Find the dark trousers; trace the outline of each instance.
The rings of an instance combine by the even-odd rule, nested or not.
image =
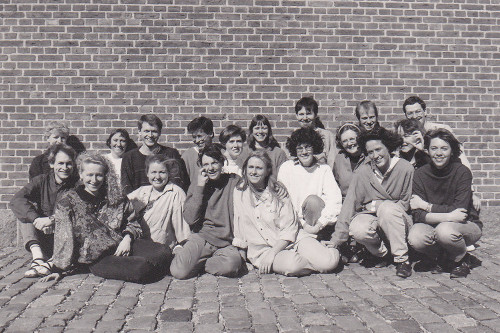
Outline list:
[[[164,277],[167,273],[169,264],[172,258],[172,254],[169,248],[161,244],[147,240],[137,239],[132,244],[132,253],[128,256],[105,255],[95,263],[89,266],[90,271],[97,276],[109,279],[121,280],[129,282],[141,283],[145,283],[157,281]]]

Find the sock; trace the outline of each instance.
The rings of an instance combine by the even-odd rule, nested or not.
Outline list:
[[[33,259],[43,259],[44,257],[43,253],[41,249],[40,245],[35,243],[30,246],[30,250],[32,254]]]

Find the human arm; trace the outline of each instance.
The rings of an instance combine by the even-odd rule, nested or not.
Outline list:
[[[458,208],[469,209],[471,203],[472,197],[472,192],[471,188],[472,184],[472,174],[469,169],[461,165],[459,170],[457,170],[456,177],[454,181],[456,185],[456,190],[454,194],[453,201],[450,205],[444,204],[433,204],[431,212],[436,213],[447,213],[453,211]]]
[[[176,238],[176,242],[179,244],[184,242],[188,238],[191,233],[189,225],[184,221],[183,214],[184,203],[186,199],[186,196],[182,190],[179,188],[175,192],[175,196],[173,201],[172,214],[172,224],[175,234]]]
[[[260,263],[259,272],[267,274],[272,272],[272,268],[276,255],[283,250],[288,246],[290,242],[289,241],[280,239],[276,243],[272,248],[265,253]]]
[[[122,223],[121,230],[123,236],[129,235],[132,241],[141,237],[142,233],[142,229],[138,220],[138,216],[131,202],[127,199],[125,199],[123,210],[123,219]]]
[[[192,183],[189,188],[184,205],[183,213],[184,219],[188,225],[192,226],[201,220],[204,216],[206,203],[203,202],[205,188],[208,181],[208,177],[203,169],[199,170],[198,180],[196,183]]]
[[[324,169],[323,173],[322,192],[321,197],[325,203],[325,205],[317,222],[322,230],[326,225],[335,223],[340,212],[342,207],[342,195],[337,183],[329,166],[321,166]]]

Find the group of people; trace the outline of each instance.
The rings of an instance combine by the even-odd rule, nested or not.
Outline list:
[[[78,155],[66,142],[70,130],[61,122],[50,123],[45,134],[50,148],[34,159],[30,168],[30,181],[11,199],[11,208],[17,217],[25,247],[33,256],[25,276],[51,280],[85,268],[100,277],[143,283],[157,280],[168,274],[181,280],[206,272],[214,275],[239,276],[247,269],[246,261],[262,273],[276,273],[291,276],[331,272],[340,264],[359,262],[370,267],[385,267],[394,262],[397,276],[404,278],[411,276],[413,267],[438,273],[448,272],[452,278],[465,277],[471,272],[468,251],[480,239],[482,227],[479,217],[480,201],[473,191],[472,172],[459,142],[448,126],[428,122],[425,102],[415,95],[404,101],[403,110],[406,118],[396,123],[393,131],[383,128],[378,121],[378,109],[372,101],[361,101],[354,110],[359,124],[345,123],[337,129],[336,135],[325,129],[318,116],[318,103],[311,97],[304,97],[295,104],[295,113],[300,127],[293,131],[282,149],[273,135],[271,122],[265,115],[257,115],[251,120],[248,133],[238,125],[230,125],[222,130],[215,144],[213,122],[204,116],[193,119],[186,127],[195,144],[181,155],[176,149],[158,144],[163,124],[157,116],[150,114],[139,117],[138,128],[141,145],[137,147],[126,130],[118,129],[111,133],[106,143],[110,150],[109,155],[85,152]]]

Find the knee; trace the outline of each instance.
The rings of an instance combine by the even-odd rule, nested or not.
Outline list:
[[[302,214],[307,223],[311,225],[314,225],[321,215],[322,210],[325,206],[325,202],[321,198],[316,195],[309,195],[304,201],[302,205]]]
[[[174,278],[179,279],[181,280],[186,279],[190,276],[191,270],[186,267],[183,266],[176,257],[175,256],[171,263],[170,268],[170,273]]]
[[[431,245],[435,243],[434,236],[425,232],[425,230],[421,230],[424,228],[419,228],[417,223],[410,231],[408,235],[408,242],[410,246],[417,250],[421,249],[427,246]]]
[[[324,253],[320,256],[318,256],[318,260],[315,262],[314,267],[319,273],[324,273],[329,272],[335,269],[338,265],[340,257],[339,251],[337,249],[333,248],[326,248],[325,246],[325,250]]]
[[[458,232],[454,226],[454,223],[446,222],[442,223],[440,223],[435,229],[437,241],[440,243],[445,244],[451,244],[455,243],[459,241],[463,238],[462,234]]]
[[[238,255],[222,256],[213,257],[207,260],[205,267],[205,271],[210,274],[218,276],[233,276],[237,274],[241,267],[242,263],[242,260],[238,253]]]
[[[352,221],[350,226],[349,227],[349,233],[357,242],[361,242],[361,243],[365,240],[372,239],[371,235],[377,231],[373,229],[371,225],[371,224],[362,223],[362,216],[358,216]]]
[[[407,213],[403,210],[402,206],[394,202],[390,201],[383,201],[380,205],[377,210],[377,216],[381,219],[395,223],[403,223],[403,216]]]

